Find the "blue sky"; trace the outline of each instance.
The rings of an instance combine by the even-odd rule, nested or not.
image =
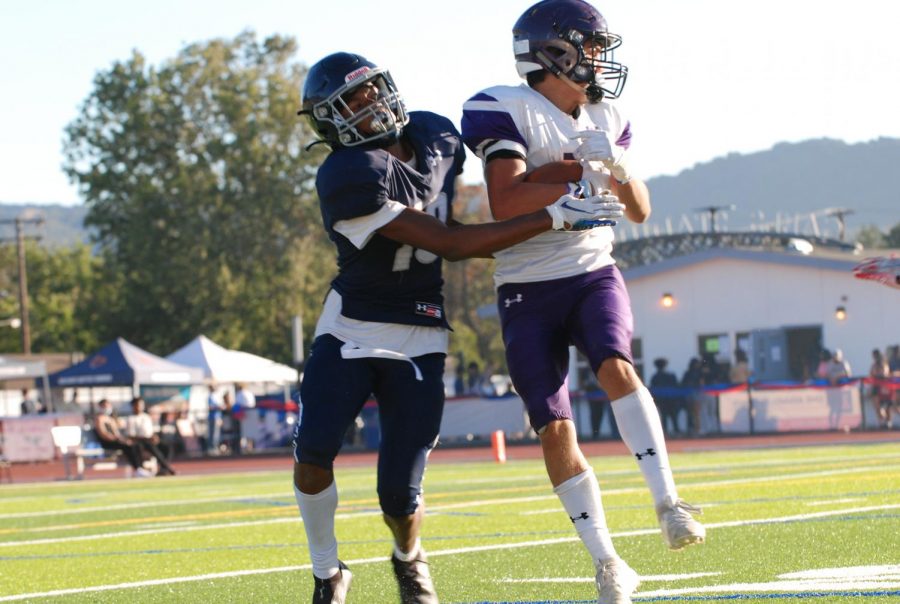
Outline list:
[[[215,2],[208,1],[136,3],[104,0],[0,2],[0,49],[4,89],[0,97],[0,202],[80,203],[77,192],[60,170],[62,131],[90,91],[94,74],[138,49],[155,65],[176,55],[183,45],[216,37],[230,38],[249,28],[261,37],[274,33],[295,36],[300,46],[298,59],[308,64],[337,49],[357,52],[390,69],[410,108],[436,111],[459,123],[462,102],[487,85],[517,83],[511,52],[510,26],[531,2],[515,0],[397,0],[379,5],[370,0]],[[886,0],[779,0],[612,0],[594,3],[625,41],[617,56],[631,71],[619,106],[634,124],[633,154],[645,177],[674,173],[730,152],[766,150],[778,142],[829,137],[857,143],[879,137],[900,137],[900,44],[895,36],[900,4]],[[470,158],[463,178],[468,182],[481,182],[480,165]],[[852,183],[852,174],[839,180]]]

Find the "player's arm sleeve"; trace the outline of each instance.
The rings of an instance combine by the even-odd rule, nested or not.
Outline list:
[[[368,215],[338,221],[334,225],[334,229],[353,243],[358,249],[362,249],[376,233],[376,231],[396,218],[407,206],[399,202],[386,200],[376,212]]]
[[[511,157],[526,158],[528,149],[527,142],[516,123],[508,103],[504,103],[489,94],[482,92],[469,99],[464,105],[461,123],[463,141],[473,153],[485,162],[498,157]]]
[[[374,235],[376,231],[398,215],[407,206],[390,200],[385,185],[387,168],[376,154],[354,154],[343,157],[341,162],[323,166],[327,171],[318,178],[317,186],[324,214],[328,216],[334,230],[347,238],[358,248],[364,247]]]

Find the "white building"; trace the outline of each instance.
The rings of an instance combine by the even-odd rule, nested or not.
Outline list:
[[[660,356],[669,359],[669,369],[680,377],[691,358],[710,351],[724,362],[732,362],[735,348],[747,349],[754,372],[760,379],[797,379],[820,346],[830,350],[842,349],[854,375],[868,374],[872,350],[900,343],[900,291],[854,277],[852,270],[866,255],[830,250],[805,254],[792,251],[714,247],[676,257],[666,258],[623,271],[630,293],[635,320],[635,363],[643,365],[645,380],[652,374],[652,360]]]

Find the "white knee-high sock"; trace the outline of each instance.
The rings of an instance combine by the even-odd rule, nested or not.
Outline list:
[[[623,441],[634,456],[650,490],[656,506],[668,500],[675,501],[678,496],[670,466],[662,427],[657,408],[649,391],[643,385],[635,391],[619,399],[612,401],[611,405]]]
[[[319,493],[311,495],[302,492],[294,485],[295,497],[302,517],[308,541],[313,573],[318,578],[327,579],[335,575],[339,569],[337,550],[337,542],[334,530],[334,521],[338,500],[338,494],[335,481],[328,487]]]
[[[595,564],[617,557],[606,522],[598,481],[591,467],[554,488],[576,530],[578,535],[590,553]]]

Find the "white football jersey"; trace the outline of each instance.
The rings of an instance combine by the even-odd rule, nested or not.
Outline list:
[[[630,126],[607,101],[583,106],[577,118],[563,112],[545,97],[523,83],[519,86],[500,86],[488,88],[465,102],[462,123],[463,140],[482,161],[492,153],[502,150],[512,151],[523,156],[529,171],[546,164],[574,158],[573,153],[580,143],[576,136],[583,130],[604,130],[622,149],[630,145]],[[612,227],[598,227],[586,231],[572,232],[548,231],[496,254],[495,285],[552,280],[592,271],[614,263],[611,253],[614,236]]]

